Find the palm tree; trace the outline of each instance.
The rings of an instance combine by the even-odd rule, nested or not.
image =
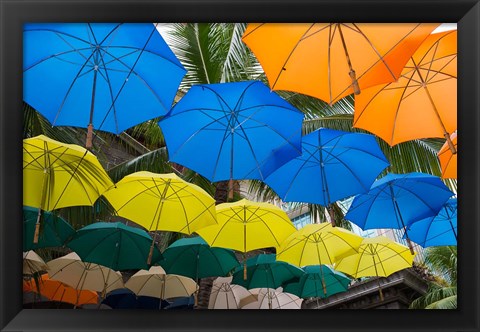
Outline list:
[[[457,309],[457,246],[442,246],[440,247],[430,247],[425,250],[425,263],[437,277],[436,281],[430,282],[428,291],[425,295],[413,301],[410,306],[411,309]]]

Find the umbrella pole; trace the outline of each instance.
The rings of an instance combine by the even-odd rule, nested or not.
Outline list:
[[[378,275],[377,266],[375,260],[375,255],[372,255],[373,260],[376,274],[377,278],[377,282],[379,291],[380,301],[383,302],[384,300],[383,292],[381,287],[380,280]]]
[[[229,201],[233,199],[234,189],[234,183],[232,178],[231,177],[228,183],[228,199]]]
[[[445,210],[447,215],[447,218],[451,227],[451,228],[457,242],[457,234],[454,229],[454,227],[452,223],[450,214],[448,212],[449,207],[447,206],[445,206]]]
[[[427,95],[434,110],[434,112],[441,126],[444,133],[444,137],[445,137],[452,154],[456,154],[457,152],[456,148],[451,140],[450,135],[445,127],[441,118],[431,95],[428,89],[427,84],[423,78],[423,77],[418,67],[413,58],[411,58],[413,63],[414,63],[416,72],[417,72],[421,80],[422,85]]]
[[[243,268],[244,266],[243,273],[244,271],[243,275],[245,282],[247,279],[247,267],[245,253],[243,253]]]
[[[151,246],[149,252],[149,254],[147,260],[147,265],[150,265],[151,263],[152,258],[153,254],[154,247],[157,235],[157,231],[155,231],[154,237],[153,237]]]
[[[95,101],[96,83],[97,79],[98,67],[96,64],[94,68],[94,73],[92,91],[92,96],[90,114],[89,123],[87,127],[87,129],[86,146],[85,144],[86,149],[91,150],[92,146],[93,136],[93,121],[94,105]],[[97,63],[98,59],[98,50],[96,53],[95,63]]]
[[[352,87],[354,91],[355,96],[356,95],[360,94],[360,89],[357,78],[356,79],[356,74],[352,67],[352,66],[348,52],[340,24],[338,24],[339,33],[340,35],[343,46],[345,53],[346,58],[350,71],[349,70],[349,75],[352,81]]]
[[[335,219],[335,215],[332,204],[329,204],[329,206],[327,208],[329,214],[332,227],[335,227],[336,226]]]
[[[397,214],[397,224],[398,222],[398,218],[399,218],[401,222],[404,229],[405,234],[407,243],[410,250],[410,252],[413,256],[415,254],[413,248],[413,246],[408,235],[407,229],[405,225],[399,208],[398,203],[393,193],[393,189],[391,185],[389,186],[390,188],[391,196],[394,203],[394,207]]]
[[[199,285],[198,274],[199,264],[199,251],[197,251],[197,255],[196,256],[197,260],[196,265],[196,274],[195,278],[196,286],[196,290],[194,294],[194,307],[196,308],[198,305],[198,301]]]
[[[45,203],[46,189],[47,185],[46,184],[48,179],[49,173],[49,168],[45,168],[44,170],[44,174],[42,186],[42,192],[40,206],[38,210],[37,219],[35,226],[35,229],[33,241],[34,244],[37,244],[38,242],[40,227],[40,221],[42,213],[42,206],[43,208]]]

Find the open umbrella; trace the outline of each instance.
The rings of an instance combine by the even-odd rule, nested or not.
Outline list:
[[[246,265],[248,273],[248,277],[245,281],[243,271],[241,267],[238,268],[234,271],[232,283],[240,285],[248,289],[257,288],[276,288],[291,281],[297,281],[304,273],[301,269],[288,263],[276,260],[276,254],[259,254],[246,260]]]
[[[139,296],[147,296],[156,297],[162,299],[190,296],[197,290],[197,284],[190,278],[172,274],[168,274],[159,266],[153,266],[148,270],[141,270],[136,273],[126,282],[125,286]]]
[[[77,254],[73,252],[59,258],[52,260],[47,263],[49,275],[51,279],[60,281],[78,290],[93,290],[98,292],[102,292],[102,298],[107,292],[124,287],[121,273],[117,272],[98,264],[83,262]]]
[[[98,296],[97,292],[90,290],[77,290],[59,281],[50,279],[48,274],[43,274],[37,284],[33,278],[27,281],[24,281],[23,290],[26,291],[32,291],[52,301],[64,302],[79,306],[86,304],[98,304]]]
[[[451,149],[450,149],[447,140],[438,153],[438,157],[442,170],[442,178],[452,178],[457,179],[457,153],[453,154]],[[457,151],[457,132],[451,133],[450,139],[454,147],[455,151]]]
[[[423,247],[438,246],[457,245],[457,198],[452,198],[447,201],[437,215],[432,217],[427,218],[413,222],[408,228],[408,233],[411,240]]]
[[[34,137],[23,140],[23,205],[38,208],[38,213],[33,243],[38,243],[38,236],[41,214],[41,210],[49,211],[63,207],[78,206],[92,206],[101,194],[114,184],[95,156],[86,149],[74,144],[66,144],[49,138],[43,135]]]
[[[169,302],[155,297],[145,296],[138,296],[129,289],[123,288],[114,290],[108,293],[105,298],[102,302],[102,304],[107,305],[113,309],[156,309],[163,308],[169,305]]]
[[[282,241],[296,230],[293,224],[284,211],[272,204],[260,202],[253,202],[246,199],[243,199],[237,202],[220,204],[216,206],[217,220],[218,224],[197,230],[197,232],[211,247],[219,247],[233,249],[243,253],[257,249],[272,247],[278,247]],[[244,271],[246,280],[246,263],[244,257]]]
[[[200,187],[183,180],[173,173],[161,174],[142,171],[127,175],[112,188],[103,194],[116,211],[118,215],[133,221],[150,231],[159,230],[191,234],[200,228],[216,224],[215,201],[209,194]],[[150,265],[156,236],[155,232],[147,262]]]
[[[457,128],[457,30],[442,33],[430,35],[410,58],[397,81],[379,85],[363,90],[361,95],[355,98],[354,127],[365,129],[379,136],[392,146],[402,142],[420,138],[437,137],[445,137],[452,152],[457,153],[451,141],[450,136]]]
[[[30,250],[26,252],[23,252],[23,274],[32,274],[43,271],[47,271],[48,267],[43,259],[36,253],[32,250]]]
[[[338,293],[347,291],[350,282],[350,278],[326,265],[313,265],[302,268],[306,272],[297,283],[290,283],[284,286],[285,292],[297,295],[302,298],[316,297],[319,298],[325,298]],[[326,287],[326,295],[323,291],[322,276]]]
[[[216,282],[214,281],[210,295],[208,309],[240,309],[241,303],[248,303],[253,302],[258,299],[247,290],[247,289],[240,285],[232,284],[229,282]]]
[[[439,24],[357,23],[257,23],[248,25],[242,39],[254,53],[262,66],[273,90],[289,90],[319,98],[331,105],[340,99],[352,93],[358,94],[366,88],[378,84],[394,81],[398,78],[404,65],[423,40],[436,28]]]
[[[165,270],[168,273],[176,274],[186,276],[196,280],[200,278],[211,277],[225,276],[231,271],[240,265],[233,251],[223,248],[212,248],[200,237],[192,237],[180,239],[171,244],[163,253],[163,259],[158,262]]]
[[[91,149],[93,128],[118,134],[128,128],[140,123],[166,114],[170,109],[180,83],[186,71],[165,42],[156,28],[156,24],[148,23],[33,23],[24,25],[24,76],[24,100],[47,118],[53,125],[83,127],[88,129],[86,147]]]
[[[408,247],[399,244],[383,236],[371,238],[365,238],[362,243],[357,254],[350,255],[344,258],[335,264],[335,269],[357,278],[364,277],[386,277],[393,273],[403,269],[411,267],[413,263],[414,254],[410,253]],[[381,300],[384,301],[379,279],[378,281],[379,290]]]
[[[275,289],[271,288],[262,288],[258,290],[258,300],[253,302],[248,303],[242,306],[241,309],[301,309],[301,305],[304,300],[293,294],[284,292],[282,288]]]
[[[301,154],[301,131],[303,114],[259,81],[199,85],[193,86],[188,92],[160,122],[167,146],[170,160],[194,170],[213,182],[238,179],[257,179],[262,180],[285,162]]]
[[[33,243],[35,228],[38,216],[38,210],[39,209],[25,206],[23,208],[23,250],[26,251],[39,248],[55,247],[59,247],[63,246],[67,239],[74,235],[75,231],[66,220],[58,216],[53,213],[45,212],[42,213],[43,218],[43,222],[41,222],[42,227],[39,232],[38,243]]]
[[[277,260],[286,262],[301,267],[311,265],[333,264],[344,256],[356,253],[362,241],[362,237],[340,227],[332,227],[330,223],[322,223],[320,224],[310,224],[295,232],[286,239],[277,250]],[[320,269],[320,273],[322,282],[323,294],[327,295],[327,285],[323,275],[324,269]]]
[[[437,215],[444,204],[453,194],[439,178],[428,174],[420,173],[394,174],[392,173],[376,181],[372,186],[369,192],[356,196],[353,201],[344,219],[351,221],[364,230],[381,228],[404,229],[411,252],[413,255],[413,248],[408,235],[408,231],[406,227],[410,226],[414,221]]]
[[[346,132],[322,128],[302,137],[302,155],[288,162],[268,176],[265,181],[285,202],[302,202],[316,204],[328,207],[333,225],[334,221],[333,209],[331,204],[338,200],[360,193],[367,192],[376,178],[389,164],[377,143],[373,135]]]
[[[151,236],[145,231],[141,229],[128,226],[119,222],[96,222],[78,230],[72,238],[65,244],[79,255],[78,256],[85,262],[96,263],[112,269],[116,271],[120,270],[143,269],[148,268],[147,259],[149,253],[152,240]],[[152,254],[152,263],[161,259],[160,251],[155,247]]]

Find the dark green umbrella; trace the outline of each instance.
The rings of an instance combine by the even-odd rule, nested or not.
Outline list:
[[[347,276],[340,272],[336,271],[328,266],[324,265],[313,265],[304,267],[305,274],[301,277],[299,281],[295,283],[290,283],[284,287],[284,292],[290,293],[298,296],[302,298],[317,297],[325,298],[337,293],[347,291],[350,280]]]
[[[198,281],[199,278],[225,276],[232,270],[240,265],[234,253],[234,251],[222,248],[212,248],[200,237],[193,237],[189,238],[183,238],[176,241],[167,248],[163,253],[163,259],[157,263],[169,274],[176,274],[192,278]]]
[[[38,209],[26,206],[23,206],[23,251],[27,251],[39,248],[54,247],[63,246],[66,240],[75,234],[75,230],[70,226],[66,220],[50,212],[43,212],[41,217],[45,220],[40,224],[42,225],[37,243],[33,243],[33,241],[38,214]]]
[[[96,222],[78,230],[75,235],[66,245],[78,254],[83,261],[102,265],[117,271],[133,269],[149,269],[147,261],[152,241],[151,236],[145,231],[141,229],[128,226],[119,222]],[[151,262],[155,262],[161,259],[161,254],[155,246]]]
[[[239,267],[234,271],[232,284],[237,284],[247,288],[247,289],[258,288],[276,288],[286,283],[298,281],[300,277],[304,274],[303,270],[295,266],[285,262],[280,261],[276,261],[276,254],[261,254],[248,259],[246,262],[248,279],[244,281],[244,272],[243,267]]]

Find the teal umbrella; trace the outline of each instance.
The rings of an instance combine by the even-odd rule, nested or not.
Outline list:
[[[26,206],[23,206],[23,251],[27,251],[39,248],[54,247],[59,247],[64,245],[65,241],[73,235],[75,231],[68,223],[66,220],[50,212],[43,212],[41,217],[45,220],[40,224],[42,225],[39,236],[38,243],[33,243],[33,241],[38,214],[38,209]]]
[[[304,267],[305,274],[300,278],[299,282],[287,284],[284,288],[284,292],[290,293],[298,296],[302,298],[317,297],[325,298],[337,293],[347,291],[350,280],[347,276],[340,272],[336,271],[330,267],[325,265],[313,265]]]
[[[222,248],[212,248],[200,237],[192,237],[190,238],[183,238],[174,242],[163,253],[163,259],[157,263],[169,274],[176,274],[192,278],[198,281],[199,278],[225,276],[235,268],[240,265],[234,253],[234,251]]]
[[[66,245],[78,254],[83,261],[102,265],[117,271],[133,269],[149,269],[147,261],[152,241],[152,239],[148,233],[142,229],[131,227],[119,222],[96,222],[78,230],[75,235]],[[161,254],[155,246],[153,253],[152,262],[156,262],[161,259]]]
[[[280,261],[276,261],[276,254],[262,254],[249,258],[246,262],[248,279],[244,280],[244,272],[243,267],[239,267],[234,271],[233,276],[232,284],[238,284],[248,289],[257,288],[276,288],[286,283],[298,281],[300,277],[304,274],[303,270],[295,266],[285,262]]]

